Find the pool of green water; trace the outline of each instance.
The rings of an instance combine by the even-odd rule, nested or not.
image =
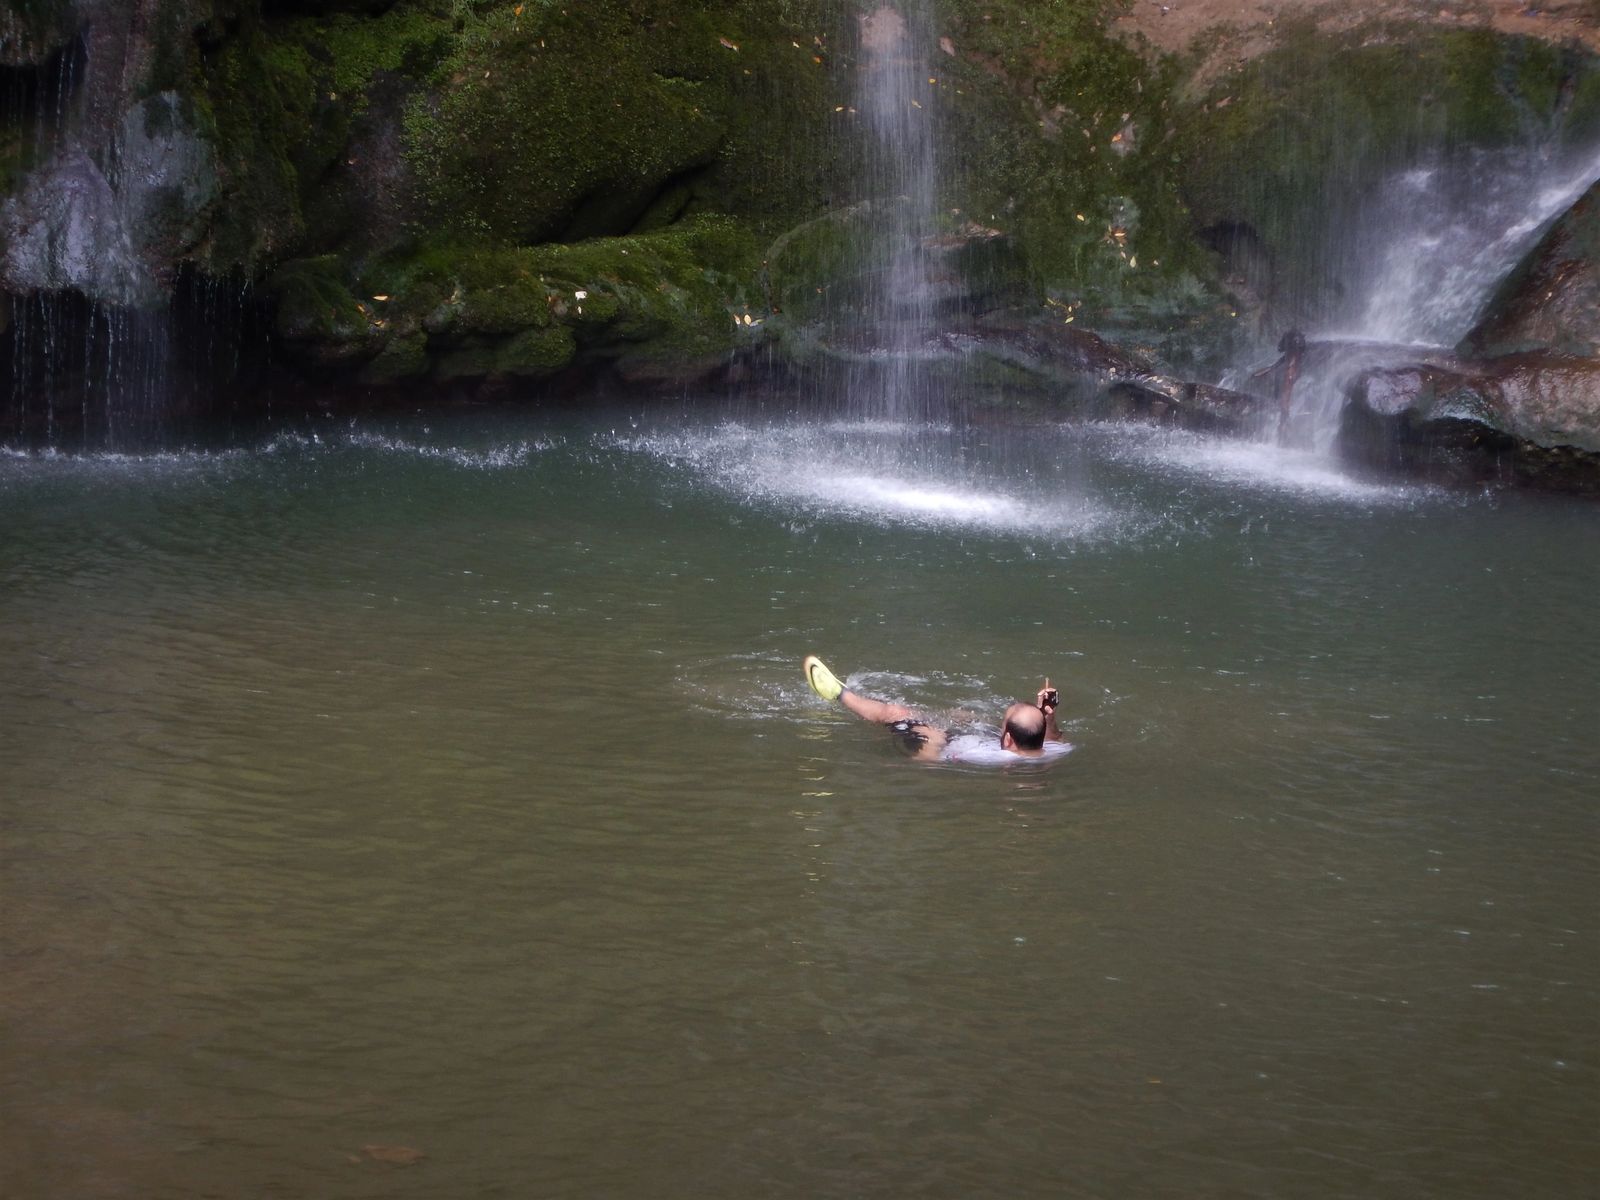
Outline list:
[[[493,413],[307,429],[221,450],[98,456],[0,455],[0,886],[6,1193],[21,1197],[1298,1196],[1582,1197],[1600,1170],[1600,511],[1581,503],[1364,484],[1313,455],[1147,429],[1043,426],[942,429],[621,410],[580,418]],[[980,730],[1049,675],[1075,752],[1053,766],[992,769],[910,764],[889,736],[812,697],[798,669],[815,651],[854,687]]]

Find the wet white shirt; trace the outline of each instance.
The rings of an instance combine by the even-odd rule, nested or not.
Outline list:
[[[973,765],[996,766],[1022,762],[1047,762],[1062,757],[1074,748],[1070,742],[1046,741],[1039,756],[1027,756],[1002,748],[997,734],[962,734],[951,738],[946,744],[941,755],[943,761]]]

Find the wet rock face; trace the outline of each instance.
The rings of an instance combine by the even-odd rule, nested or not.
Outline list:
[[[1461,349],[1481,357],[1538,351],[1600,359],[1600,182],[1596,182],[1569,212],[1561,217],[1497,292],[1483,320],[1466,336]]]
[[[34,172],[20,192],[0,205],[0,239],[5,245],[0,271],[7,288],[18,293],[72,289],[120,304],[134,304],[153,295],[154,288],[135,250],[115,192],[94,161],[82,150],[72,149],[57,156],[46,169]]]
[[[1600,496],[1600,361],[1537,355],[1517,355],[1458,368],[1418,365],[1370,370],[1353,381],[1341,420],[1338,447],[1342,458],[1360,468],[1453,484],[1496,483]]]
[[[148,97],[129,108],[116,130],[106,159],[115,166],[104,172],[95,156],[75,140],[67,140],[29,176],[20,190],[0,204],[0,237],[5,247],[0,263],[0,281],[16,292],[74,290],[109,303],[138,306],[156,303],[173,261],[198,238],[217,185],[212,147],[186,122],[179,96],[169,92]]]

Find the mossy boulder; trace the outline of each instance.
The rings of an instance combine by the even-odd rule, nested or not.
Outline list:
[[[940,115],[949,210],[1005,235],[979,266],[984,289],[1008,305],[1026,291],[1037,302],[1070,309],[1081,322],[1138,345],[1171,366],[1226,359],[1231,352],[1240,305],[1219,283],[1214,256],[1199,242],[1179,185],[1180,72],[1174,60],[1145,58],[1110,33],[1111,4],[1041,5],[1001,0],[992,4],[947,4],[929,86]]]
[[[495,370],[508,375],[531,378],[541,378],[555,373],[568,366],[576,356],[577,348],[576,338],[570,328],[560,326],[548,328],[533,328],[525,330],[508,339],[499,347],[495,364]]]
[[[731,0],[593,0],[581,5],[532,4],[486,8],[464,24],[435,76],[435,89],[412,104],[406,120],[407,152],[431,220],[461,233],[526,243],[627,233],[649,215],[659,225],[662,204],[674,218],[700,199],[715,207],[721,193],[762,188],[793,205],[796,178],[825,175],[830,157],[821,145],[825,80],[796,19],[819,4],[799,4],[780,14]],[[816,152],[801,166],[785,169],[770,158],[775,145],[799,146],[808,138],[780,136],[803,125],[815,129]],[[751,159],[777,167],[765,182],[754,184]]]
[[[323,373],[358,367],[384,350],[386,341],[381,320],[366,303],[357,299],[341,276],[341,264],[333,255],[287,263],[271,276],[266,287],[276,306],[275,332],[291,359],[303,367]]]
[[[427,350],[427,339],[424,333],[419,331],[390,336],[378,353],[362,367],[357,379],[360,383],[370,386],[385,387],[419,380],[426,375],[431,365]]]
[[[339,368],[359,371],[359,383],[380,388],[422,379],[544,378],[573,365],[592,367],[614,364],[631,378],[664,382],[695,378],[763,337],[756,279],[759,261],[756,239],[742,226],[726,218],[699,218],[654,234],[532,247],[439,244],[385,259],[359,274],[335,255],[295,261],[273,274],[272,291],[278,306],[276,328],[296,360],[324,373]]]

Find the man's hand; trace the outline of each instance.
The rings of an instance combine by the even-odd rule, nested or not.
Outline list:
[[[1046,740],[1056,742],[1063,741],[1056,719],[1056,712],[1059,702],[1058,692],[1046,678],[1043,686],[1037,693],[1036,704],[1044,714],[1046,729]]]

